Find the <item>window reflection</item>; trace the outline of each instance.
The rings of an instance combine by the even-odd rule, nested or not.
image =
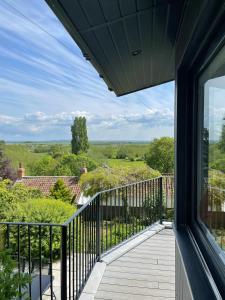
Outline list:
[[[204,99],[204,104],[202,108],[203,118],[201,128],[201,159],[199,163],[200,164],[201,190],[199,205],[198,209],[200,221],[203,222],[209,237],[218,247],[215,247],[222,250],[220,254],[225,255],[225,65],[224,58],[225,51],[222,49],[205,71],[200,79],[200,97]]]

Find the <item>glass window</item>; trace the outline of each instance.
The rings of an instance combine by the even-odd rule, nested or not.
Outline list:
[[[200,143],[199,154],[200,158],[198,161],[199,167],[199,171],[198,212],[198,219],[203,226],[205,233],[218,253],[225,262],[225,46],[211,61],[202,74],[199,80],[199,92],[200,114],[202,117],[199,130],[200,134]]]

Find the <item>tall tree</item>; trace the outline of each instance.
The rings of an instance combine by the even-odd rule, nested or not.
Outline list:
[[[87,151],[89,147],[87,131],[86,122],[86,118],[84,117],[75,117],[73,125],[71,126],[72,138],[71,144],[72,148],[72,153],[74,154],[78,154],[81,152],[87,152]]]

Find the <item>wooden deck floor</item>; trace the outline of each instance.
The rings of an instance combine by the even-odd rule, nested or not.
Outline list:
[[[106,268],[97,292],[94,299],[132,300],[147,299],[175,299],[175,238],[171,229],[165,229],[146,240],[106,266]]]

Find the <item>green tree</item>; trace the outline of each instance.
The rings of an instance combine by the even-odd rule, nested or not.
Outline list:
[[[78,154],[81,152],[87,152],[87,151],[89,147],[87,132],[86,122],[86,118],[84,117],[75,117],[73,125],[71,126],[72,138],[71,144],[72,148],[72,153],[74,154]]]
[[[146,162],[150,167],[159,171],[162,173],[172,173],[174,170],[174,139],[169,137],[163,137],[159,139],[155,139],[150,145],[149,151],[146,155]]]
[[[220,150],[221,150],[222,153],[225,153],[225,123],[222,127],[221,137],[220,138],[219,145],[218,145]]]
[[[50,192],[50,196],[56,199],[62,200],[64,202],[71,203],[72,201],[72,195],[70,189],[67,187],[62,179],[58,179],[54,185],[51,189]]]
[[[30,164],[30,171],[31,175],[36,176],[46,176],[50,175],[50,176],[54,174],[54,170],[57,163],[57,162],[53,157],[49,156],[44,156],[44,157],[37,161],[37,162]]]
[[[74,155],[76,154],[70,154],[62,156],[59,160],[53,172],[53,175],[60,176],[60,175],[69,176],[79,176],[80,174],[80,169],[84,167],[85,167],[90,171],[94,170],[97,166],[97,163],[84,154]]]

